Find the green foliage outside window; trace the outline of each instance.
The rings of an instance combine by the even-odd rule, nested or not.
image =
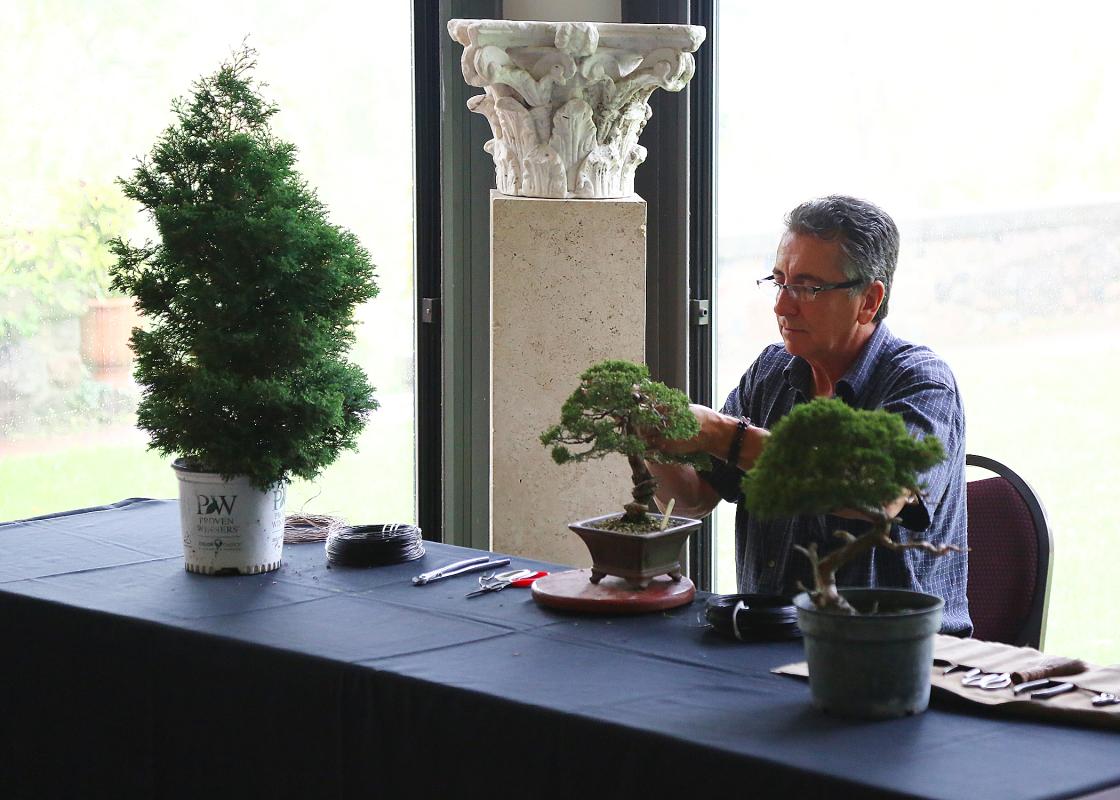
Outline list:
[[[0,227],[0,340],[33,336],[45,322],[80,315],[86,310],[88,301],[112,296],[110,269],[115,260],[109,246],[111,241],[125,234],[131,226],[137,207],[114,186],[83,186],[64,199],[56,224],[40,228]]]

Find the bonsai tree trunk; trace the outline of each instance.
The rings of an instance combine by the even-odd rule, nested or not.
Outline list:
[[[857,613],[838,592],[835,572],[844,564],[877,545],[893,543],[890,539],[891,519],[879,512],[875,517],[875,526],[858,538],[845,531],[839,530],[834,533],[839,538],[845,539],[846,543],[823,558],[819,558],[815,542],[807,548],[796,547],[808,556],[812,564],[814,576],[814,592],[809,592],[815,605],[819,608],[835,608],[851,614]]]
[[[881,546],[892,550],[921,549],[938,556],[961,549],[954,545],[935,545],[927,541],[897,542],[890,537],[892,524],[895,520],[879,510],[865,509],[874,522],[873,528],[857,538],[843,529],[835,531],[835,536],[845,540],[845,544],[833,551],[823,558],[819,557],[815,542],[806,547],[794,546],[811,560],[814,574],[814,590],[809,593],[817,608],[832,608],[851,614],[858,613],[839,593],[836,583],[836,572],[840,567],[876,546]]]
[[[653,499],[657,484],[657,480],[649,470],[645,460],[641,456],[630,455],[628,459],[632,472],[632,479],[634,486],[632,491],[633,501],[624,505],[626,512],[623,518],[624,522],[640,523],[645,522]]]

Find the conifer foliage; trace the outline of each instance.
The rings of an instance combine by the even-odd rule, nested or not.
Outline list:
[[[136,247],[119,239],[114,242],[113,288],[131,294],[150,325],[133,333],[137,381],[145,388],[138,410],[138,425],[149,432],[153,449],[184,457],[191,467],[228,475],[246,475],[261,489],[294,476],[313,478],[345,449],[352,449],[368,415],[377,405],[365,374],[345,356],[354,339],[354,308],[377,294],[373,264],[354,234],[327,221],[326,209],[295,169],[296,147],[275,137],[269,124],[278,109],[261,95],[262,84],[254,80],[256,51],[244,45],[215,73],[195,82],[192,97],[173,102],[175,119],[129,178],[119,181],[126,195],[141,204],[154,220],[160,241]]]
[[[551,448],[555,463],[581,462],[616,453],[626,456],[631,466],[634,502],[626,504],[625,522],[639,525],[645,523],[657,484],[646,464],[646,459],[664,462],[689,463],[710,467],[707,455],[676,455],[662,452],[649,444],[647,437],[656,436],[666,439],[690,439],[700,432],[699,424],[689,408],[689,401],[684,393],[651,379],[647,366],[621,360],[607,360],[594,365],[582,373],[580,385],[565,402],[561,411],[561,423],[545,431],[540,437],[542,444]],[[583,448],[573,452],[570,446]]]
[[[911,437],[900,415],[883,410],[856,410],[838,399],[819,398],[796,407],[773,426],[771,434],[753,469],[742,480],[748,509],[761,516],[774,517],[827,513],[841,507],[877,512],[907,491],[918,492],[917,475],[944,459],[942,444],[934,435],[918,440]]]
[[[844,544],[821,557],[814,542],[807,548],[797,547],[814,564],[815,586],[810,593],[816,606],[855,613],[838,592],[834,576],[839,567],[875,546],[897,550],[918,548],[939,556],[960,548],[952,545],[938,546],[922,540],[899,542],[891,538],[893,520],[884,510],[904,494],[921,495],[918,475],[946,458],[941,442],[934,435],[918,440],[910,435],[900,415],[882,409],[864,410],[852,408],[839,399],[818,398],[795,407],[773,427],[760,456],[741,481],[746,509],[764,519],[829,513],[839,510],[857,510],[874,522],[870,530],[857,538],[844,530],[835,532]]]

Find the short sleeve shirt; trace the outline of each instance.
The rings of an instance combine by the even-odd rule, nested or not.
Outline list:
[[[927,347],[909,343],[892,335],[880,322],[856,361],[836,385],[835,395],[857,409],[883,409],[899,413],[913,436],[937,435],[946,451],[946,459],[918,477],[924,493],[919,503],[905,506],[891,534],[899,542],[923,538],[935,544],[967,545],[965,483],[965,419],[956,381],[948,366]],[[840,544],[833,534],[838,528],[859,535],[864,523],[830,515],[761,520],[751,516],[741,501],[742,471],[717,460],[712,470],[701,474],[725,500],[736,503],[736,570],[740,592],[792,595],[813,583],[810,561],[793,547],[815,543],[823,555]],[[875,547],[869,552],[838,570],[838,585],[904,588],[940,596],[945,602],[941,632],[967,636],[972,632],[966,593],[967,552],[952,553],[939,557],[915,548],[897,552]],[[810,364],[777,344],[769,346],[746,372],[721,409],[724,414],[749,417],[753,424],[769,429],[796,405],[813,398],[813,379]]]

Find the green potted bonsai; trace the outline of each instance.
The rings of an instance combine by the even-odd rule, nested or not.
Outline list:
[[[835,533],[844,544],[822,556],[815,545],[798,549],[812,562],[815,586],[794,598],[804,639],[814,703],[824,710],[852,716],[889,717],[921,712],[928,705],[934,634],[939,630],[943,603],[940,597],[896,589],[839,589],[836,584],[837,569],[875,546],[898,550],[918,548],[940,556],[960,548],[919,541],[899,542],[891,536],[894,518],[885,511],[901,496],[920,496],[919,474],[945,459],[941,442],[931,435],[919,440],[910,435],[899,415],[883,410],[856,410],[837,399],[819,399],[797,406],[775,425],[759,458],[742,480],[746,508],[763,519],[827,513],[843,509],[861,512],[872,524],[860,537],[842,530]]]
[[[620,360],[607,360],[590,367],[581,376],[580,385],[563,404],[560,423],[544,432],[539,440],[551,449],[553,460],[558,464],[583,462],[617,453],[626,457],[632,471],[632,497],[621,514],[616,512],[569,524],[589,548],[593,561],[590,580],[597,584],[606,574],[621,577],[634,587],[646,587],[654,577],[668,573],[675,582],[681,580],[681,553],[690,533],[700,525],[699,520],[651,513],[657,481],[648,468],[647,460],[708,466],[707,455],[675,455],[664,453],[649,445],[646,437],[656,435],[666,439],[689,439],[700,431],[686,394],[651,379],[647,366]]]
[[[328,222],[324,206],[295,170],[295,146],[275,138],[269,125],[278,108],[264,99],[254,78],[255,51],[244,46],[215,73],[196,82],[192,98],[173,103],[176,122],[166,129],[129,179],[120,181],[125,193],[153,216],[161,241],[136,247],[116,239],[112,287],[132,295],[151,326],[132,332],[137,381],[144,389],[136,417],[157,451],[180,457],[172,464],[179,479],[186,569],[206,573],[255,573],[279,568],[282,549],[285,487],[292,475],[311,479],[347,449],[352,449],[368,415],[377,405],[363,371],[345,358],[354,337],[354,308],[377,293],[370,257],[351,233]]]

